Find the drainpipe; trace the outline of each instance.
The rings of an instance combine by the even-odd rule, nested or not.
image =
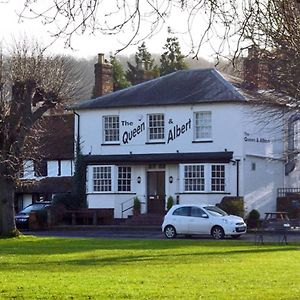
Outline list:
[[[239,197],[239,167],[240,159],[236,159],[236,165],[237,171],[236,169],[237,174],[236,181],[237,179],[236,186],[236,196]]]
[[[76,157],[77,155],[77,154],[80,148],[80,137],[79,139],[80,135],[80,115],[74,111],[73,112],[75,116],[76,114],[77,118],[77,130],[76,145]]]

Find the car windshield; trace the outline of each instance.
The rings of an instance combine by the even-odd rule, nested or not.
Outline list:
[[[27,214],[31,212],[32,211],[36,211],[44,209],[47,206],[44,204],[38,203],[40,204],[36,204],[28,206],[19,213],[22,214]]]
[[[207,206],[203,208],[211,215],[214,216],[227,216],[228,214],[226,212],[219,208],[215,206]]]

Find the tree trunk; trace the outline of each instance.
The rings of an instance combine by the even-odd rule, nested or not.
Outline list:
[[[15,221],[14,205],[15,187],[15,183],[10,179],[0,176],[0,236],[11,237],[18,236],[18,232],[16,228]]]

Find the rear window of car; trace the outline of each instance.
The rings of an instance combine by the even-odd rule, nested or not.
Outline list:
[[[183,207],[177,208],[175,211],[174,209],[173,215],[182,216],[190,216],[191,207],[185,206],[187,207]]]

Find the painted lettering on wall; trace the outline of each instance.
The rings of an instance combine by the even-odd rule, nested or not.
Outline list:
[[[130,141],[135,137],[145,130],[145,122],[143,122],[132,130],[130,131],[125,131],[123,134],[122,140],[124,144],[128,144],[129,142]]]
[[[179,137],[180,135],[184,134],[187,130],[191,129],[191,119],[189,119],[189,121],[182,125],[181,126],[176,124],[173,128],[169,130],[167,143],[168,143]]]
[[[272,142],[268,139],[259,137],[250,137],[250,134],[248,132],[244,132],[245,138],[244,136],[244,141],[247,142],[265,143],[269,143]]]

